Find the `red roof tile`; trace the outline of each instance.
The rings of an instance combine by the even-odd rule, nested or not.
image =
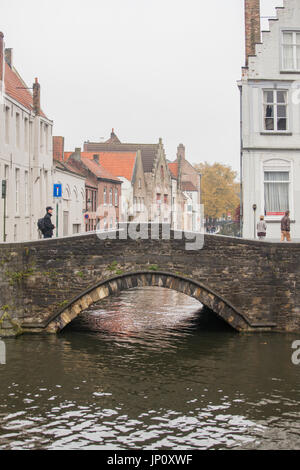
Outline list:
[[[5,80],[4,78],[5,86],[5,93],[12,98],[29,110],[33,112],[33,97],[29,90],[28,91],[27,86],[19,75],[15,68],[11,68],[5,61]],[[44,113],[41,110],[41,116],[46,117]]]
[[[82,156],[81,155],[81,159],[85,166],[94,174],[99,178],[107,179],[115,181],[121,183],[121,181],[115,176],[105,169],[104,167],[93,160]]]
[[[131,181],[133,176],[136,158],[136,152],[81,152],[81,156],[86,159],[93,160],[95,155],[99,155],[99,164],[105,169],[112,175],[116,177],[123,177]],[[65,161],[67,161],[72,153],[73,152],[65,152]]]
[[[178,178],[178,163],[176,162],[172,163],[168,163],[169,169],[173,177]]]
[[[95,154],[103,152],[111,152],[115,153],[120,152],[122,153],[127,152],[136,152],[140,149],[142,158],[144,173],[152,172],[155,160],[157,156],[159,148],[159,144],[152,144],[118,143],[103,142],[99,143],[85,142],[84,145],[84,151]]]

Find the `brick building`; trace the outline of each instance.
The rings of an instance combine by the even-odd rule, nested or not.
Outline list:
[[[64,152],[64,158],[70,168],[80,172],[86,178],[86,209],[85,213],[86,223],[86,231],[93,231],[97,229],[110,229],[115,228],[120,221],[121,209],[120,211],[121,197],[121,191],[122,181],[107,170],[99,163],[99,158],[97,154],[92,154],[88,152],[81,152],[81,148],[76,148],[74,152]]]
[[[177,151],[177,157],[175,161],[168,164],[173,181],[173,196],[175,199],[173,202],[173,224],[174,228],[179,228],[183,227],[187,230],[194,231],[199,231],[201,224],[201,211],[200,207],[201,201],[201,177],[198,171],[186,160],[185,149],[184,144],[179,144]]]
[[[161,138],[157,144],[146,144],[122,143],[112,129],[110,140],[100,143],[84,142],[84,151],[92,153],[99,153],[100,163],[104,160],[104,155],[107,155],[105,162],[106,167],[110,169],[116,165],[115,161],[123,155],[124,161],[126,160],[125,153],[135,154],[135,159],[133,170],[131,175],[132,197],[132,205],[127,214],[127,220],[133,220],[144,221],[142,220],[169,222],[171,221],[171,213],[169,209],[172,203],[172,190],[171,175],[169,170],[163,145]],[[121,169],[116,171],[121,173]],[[124,173],[119,175],[124,177]]]
[[[86,152],[98,155],[100,164],[115,175],[126,181],[127,188],[131,187],[131,192],[128,198],[132,205],[130,208],[123,204],[123,220],[170,222],[173,228],[192,230],[200,230],[200,175],[186,159],[184,146],[179,144],[176,161],[172,163],[167,161],[162,139],[156,144],[142,144],[122,143],[115,133],[113,128],[109,141],[99,143],[91,142],[84,142],[84,148]]]

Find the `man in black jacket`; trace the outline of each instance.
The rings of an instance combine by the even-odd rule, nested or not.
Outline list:
[[[44,226],[43,235],[45,239],[54,237],[53,236],[53,231],[55,227],[52,223],[51,221],[51,217],[53,213],[53,208],[51,207],[47,207],[46,210],[46,214],[44,218]]]

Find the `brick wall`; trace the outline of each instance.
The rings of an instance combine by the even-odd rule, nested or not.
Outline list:
[[[61,161],[65,160],[64,159],[64,137],[60,136],[53,136],[53,156],[54,160]]]
[[[260,43],[261,39],[260,14],[260,0],[245,0],[245,31],[246,53],[246,65],[248,65],[248,57],[251,55],[255,55],[255,44]]]

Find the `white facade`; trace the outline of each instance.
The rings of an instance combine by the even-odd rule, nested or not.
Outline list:
[[[284,0],[284,8],[277,9],[277,20],[270,20],[270,31],[262,32],[262,44],[256,44],[256,55],[249,57],[248,67],[243,69],[243,76],[239,85],[241,92],[242,132],[242,164],[243,200],[243,237],[254,238],[256,224],[260,215],[264,215],[267,223],[267,238],[280,239],[280,221],[286,210],[290,210],[291,226],[291,234],[293,238],[300,238],[300,45],[300,2],[296,0]],[[254,205],[258,206],[256,212],[252,209]]]
[[[51,203],[52,163],[52,121],[37,115],[8,96],[4,90],[0,97],[0,181],[7,180],[6,218],[5,222],[6,228],[6,242],[30,240],[38,239],[37,220],[45,214],[45,207]],[[4,199],[0,200],[0,240],[4,242]]]
[[[62,198],[57,199],[53,199],[51,205],[54,209],[52,218],[52,222],[56,227],[54,231],[54,236],[63,237],[85,232],[85,227],[84,214],[86,206],[85,199],[85,178],[66,170],[55,167],[53,173],[53,184],[62,184]]]
[[[199,218],[201,214],[199,205],[198,200],[198,191],[184,191],[183,193],[186,198],[185,208],[184,217],[185,215],[184,228],[186,230],[193,231],[195,232],[200,230],[199,223]]]
[[[133,186],[130,180],[122,176],[118,176],[118,178],[122,181],[121,202],[121,206],[120,221],[125,222],[126,222],[131,215],[132,217],[134,212],[133,209],[133,203],[134,205],[133,196]]]

